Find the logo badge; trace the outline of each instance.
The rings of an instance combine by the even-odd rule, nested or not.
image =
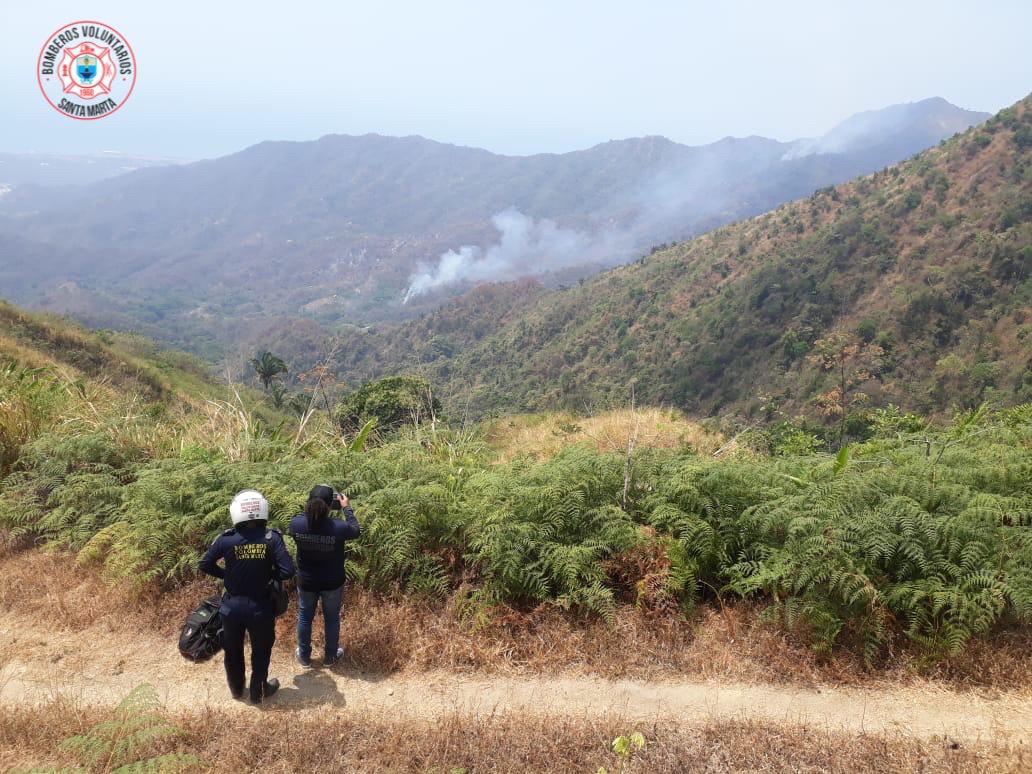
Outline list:
[[[129,97],[135,84],[137,70],[135,56],[127,40],[110,25],[94,21],[77,21],[64,26],[51,35],[42,47],[37,64],[37,77],[42,94],[52,106],[64,115],[81,120],[94,120],[110,115],[121,107]]]

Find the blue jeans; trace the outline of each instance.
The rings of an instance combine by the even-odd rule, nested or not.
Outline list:
[[[306,659],[310,659],[312,649],[311,642],[312,628],[318,603],[321,599],[325,631],[325,654],[327,658],[335,658],[337,653],[340,628],[340,614],[342,603],[343,585],[335,590],[318,592],[299,590],[299,600],[297,630],[297,636],[301,656]]]

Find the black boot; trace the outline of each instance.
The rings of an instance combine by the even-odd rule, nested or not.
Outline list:
[[[251,698],[252,704],[259,704],[265,699],[269,698],[277,692],[280,686],[278,679],[273,678],[266,681],[264,688],[261,694],[256,696],[253,692]]]

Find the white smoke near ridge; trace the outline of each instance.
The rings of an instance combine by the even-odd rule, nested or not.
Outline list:
[[[473,245],[465,245],[443,252],[434,264],[420,263],[410,277],[403,304],[427,292],[461,282],[472,283],[506,281],[528,276],[539,276],[568,268],[594,265],[615,265],[627,260],[649,243],[652,230],[679,213],[687,206],[700,217],[723,200],[714,194],[700,202],[699,180],[708,180],[709,164],[702,164],[689,175],[659,175],[626,197],[625,205],[638,213],[621,228],[610,227],[599,232],[591,233],[565,228],[548,219],[535,219],[511,207],[492,216],[491,221],[499,234],[498,241],[486,248]]]
[[[497,242],[486,248],[468,245],[444,252],[434,264],[421,263],[411,275],[403,303],[432,290],[462,282],[472,283],[504,281],[577,267],[618,265],[638,256],[655,242],[692,237],[700,224],[712,227],[714,217],[720,222],[730,219],[738,203],[737,186],[782,161],[783,146],[764,149],[768,156],[741,160],[733,144],[720,143],[706,152],[696,151],[671,161],[613,198],[601,215],[610,215],[609,225],[591,233],[560,227],[554,221],[529,217],[513,207],[492,215],[491,222],[500,234]]]
[[[446,251],[433,264],[421,263],[410,277],[403,303],[433,290],[461,282],[474,283],[512,280],[527,276],[541,276],[557,270],[594,265],[611,266],[628,261],[656,242],[691,232],[693,225],[726,209],[735,181],[754,171],[755,167],[736,168],[723,157],[694,153],[690,157],[657,170],[609,203],[608,212],[625,214],[619,226],[611,225],[592,233],[564,228],[547,219],[534,219],[511,207],[492,216],[491,221],[499,233],[498,242],[486,248],[469,245]]]
[[[500,236],[496,243],[486,248],[468,245],[442,253],[435,264],[421,264],[410,277],[404,302],[435,289],[460,282],[503,281],[571,268],[615,265],[635,258],[659,241],[682,241],[720,224],[752,216],[778,205],[777,188],[764,188],[767,180],[777,182],[784,169],[783,164],[815,155],[849,152],[891,139],[913,121],[912,113],[922,105],[916,102],[855,115],[821,136],[783,144],[761,138],[727,138],[707,146],[685,147],[667,156],[638,182],[617,192],[595,213],[594,222],[608,225],[590,233],[560,227],[551,220],[535,220],[512,207],[496,214],[491,219]],[[815,188],[837,182],[814,167]],[[971,123],[963,116],[951,120],[958,122],[954,131],[960,131]]]
[[[591,258],[609,255],[618,248],[618,240],[608,234],[594,236],[578,231],[561,227],[551,220],[531,218],[513,207],[492,215],[491,222],[499,233],[498,241],[485,249],[475,245],[465,245],[442,254],[435,265],[421,264],[412,275],[403,302],[440,287],[460,282],[499,281],[543,273],[590,262]]]

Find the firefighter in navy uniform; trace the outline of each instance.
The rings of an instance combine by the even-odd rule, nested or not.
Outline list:
[[[251,679],[249,689],[251,703],[257,704],[275,693],[279,686],[278,679],[268,680],[268,670],[275,637],[275,606],[268,584],[273,578],[283,581],[295,576],[295,567],[278,530],[267,529],[269,506],[267,500],[256,490],[244,490],[235,496],[230,506],[230,514],[234,527],[220,535],[209,548],[199,565],[203,572],[224,580],[226,590],[220,609],[223,620],[223,646],[228,684],[234,699],[243,699],[245,684],[244,635],[249,635],[251,646]],[[224,568],[217,565],[220,559],[224,561]]]

